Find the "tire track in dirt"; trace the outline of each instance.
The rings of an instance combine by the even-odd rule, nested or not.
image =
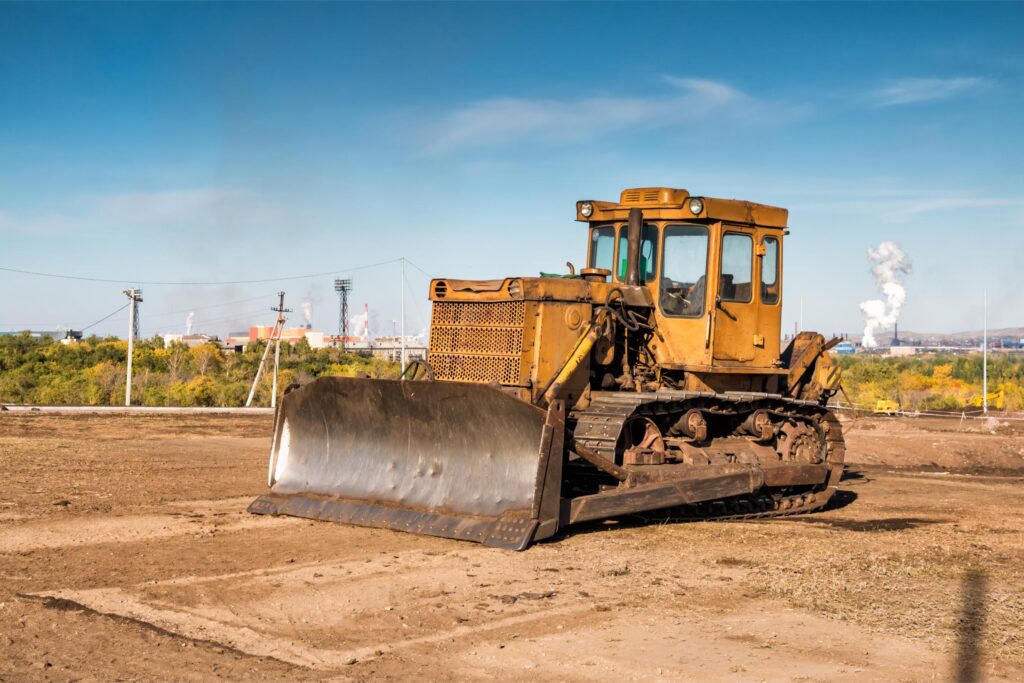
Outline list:
[[[336,669],[377,658],[400,649],[458,639],[473,635],[537,622],[545,619],[586,613],[589,609],[576,606],[565,606],[522,613],[472,626],[466,625],[417,637],[377,643],[373,645],[343,650],[330,650],[308,646],[300,642],[279,636],[270,636],[247,627],[231,625],[178,609],[158,607],[147,603],[121,589],[92,589],[84,591],[58,591],[27,596],[36,599],[57,601],[63,610],[75,605],[99,615],[155,627],[158,631],[197,642],[213,644],[256,657],[263,657],[313,669]]]
[[[190,509],[189,513],[144,514],[128,516],[77,516],[26,522],[16,526],[0,527],[0,553],[22,553],[30,551],[109,543],[120,544],[207,533],[248,529],[299,526],[300,520],[283,517],[261,517],[244,513],[244,500],[205,501],[176,503],[175,506]]]
[[[554,592],[495,596],[488,581],[480,581],[481,574],[500,574],[500,563],[474,570],[479,573],[450,576],[434,587],[432,578],[442,572],[451,558],[439,553],[412,552],[382,559],[281,566],[258,571],[220,575],[182,577],[125,588],[57,589],[24,596],[61,609],[78,608],[100,615],[149,626],[158,631],[192,641],[217,644],[237,652],[318,670],[331,670],[374,659],[399,650],[436,644],[519,626],[535,629],[545,620],[571,618],[592,611],[592,605],[558,597]],[[487,614],[460,616],[485,601],[492,603]],[[437,600],[457,593],[460,599],[447,606]],[[415,615],[418,621],[410,627],[405,615]]]

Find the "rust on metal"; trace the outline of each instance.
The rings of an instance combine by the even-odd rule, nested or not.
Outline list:
[[[486,385],[345,378],[322,378],[286,395],[277,414],[270,475],[271,493],[250,506],[253,512],[338,520],[460,538],[470,537],[485,542],[509,535],[515,530],[534,532],[541,508],[550,514],[550,497],[557,494],[564,427],[557,416],[565,408],[558,403],[546,412]],[[497,424],[490,417],[496,414],[503,416]],[[547,507],[536,508],[547,498]]]
[[[627,482],[631,476],[626,469],[615,464],[615,462],[600,455],[578,442],[574,441],[571,447],[572,451],[588,462],[602,471],[611,475],[622,482]]]
[[[249,506],[254,513],[291,515],[470,540],[520,550],[576,522],[659,511],[681,519],[754,518],[819,510],[833,495],[843,470],[844,448],[840,423],[828,409],[829,399],[841,389],[841,372],[828,353],[838,340],[802,330],[782,349],[783,241],[789,233],[787,210],[753,202],[706,197],[673,187],[624,189],[617,201],[580,200],[576,219],[586,224],[587,262],[563,275],[480,279],[436,278],[429,285],[432,311],[427,359],[409,370],[403,381],[323,377],[286,393],[276,416],[269,472],[270,492]]]

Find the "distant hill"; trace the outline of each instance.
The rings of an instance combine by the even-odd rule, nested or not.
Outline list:
[[[965,331],[948,333],[938,332],[922,333],[920,332],[900,330],[900,338],[934,338],[961,339],[980,338],[984,335],[982,330]],[[989,337],[998,337],[1002,336],[1019,338],[1024,336],[1024,327],[1011,327],[1005,328],[989,329],[987,333]]]
[[[900,329],[899,334],[900,340],[941,339],[952,341],[959,340],[981,339],[984,331],[980,330],[953,332],[920,332]],[[990,339],[1001,337],[1007,337],[1015,340],[1024,338],[1024,327],[1011,327],[1007,328],[988,329],[988,335]],[[883,345],[887,345],[892,336],[892,331],[888,330],[880,333],[876,333],[876,337]],[[852,341],[860,342],[863,335],[852,333],[847,336]]]

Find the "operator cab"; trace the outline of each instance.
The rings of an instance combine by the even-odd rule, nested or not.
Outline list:
[[[652,349],[662,364],[683,366],[742,365],[749,370],[772,367],[779,355],[781,324],[781,239],[786,232],[787,210],[748,202],[689,196],[688,191],[668,188],[643,188],[623,191],[620,203],[587,201],[577,203],[577,219],[589,223],[588,267],[610,270],[612,282],[626,283],[629,211],[639,207],[643,217],[637,270],[639,283],[649,289],[656,304],[656,320],[665,340]]]

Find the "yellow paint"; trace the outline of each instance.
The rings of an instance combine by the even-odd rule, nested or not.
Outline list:
[[[822,349],[825,340],[816,334],[806,374],[795,379],[780,359],[783,241],[787,231],[788,212],[781,208],[744,201],[692,196],[687,190],[668,188],[636,188],[623,191],[618,202],[584,200],[577,203],[577,220],[587,223],[586,243],[592,247],[591,231],[600,228],[612,229],[611,273],[587,266],[596,265],[590,252],[579,277],[517,277],[480,281],[444,278],[431,281],[430,296],[434,306],[428,359],[438,379],[497,383],[527,400],[538,402],[547,387],[558,384],[568,406],[582,398],[610,372],[624,372],[612,346],[622,344],[623,326],[618,320],[618,340],[601,336],[591,321],[604,307],[627,308],[655,327],[640,355],[649,358],[659,376],[672,377],[674,386],[700,390],[799,391],[801,397],[814,399],[838,388],[839,372]],[[666,283],[672,290],[664,294],[661,284],[666,231],[673,226],[691,226],[707,233],[706,277],[698,283]],[[654,254],[642,253],[643,273],[651,275],[644,284],[627,287],[617,271],[625,259],[625,237],[630,209],[643,210],[643,235]],[[750,243],[750,283],[722,280],[723,240],[736,244]],[[703,313],[689,317],[680,317],[695,306],[688,298],[703,286]],[[775,240],[777,248],[766,249],[766,240]],[[590,204],[590,216],[583,216],[583,204]],[[772,271],[775,281],[762,284]],[[645,385],[660,386],[648,377]],[[601,369],[591,377],[591,366]],[[812,338],[801,335],[802,345]]]

